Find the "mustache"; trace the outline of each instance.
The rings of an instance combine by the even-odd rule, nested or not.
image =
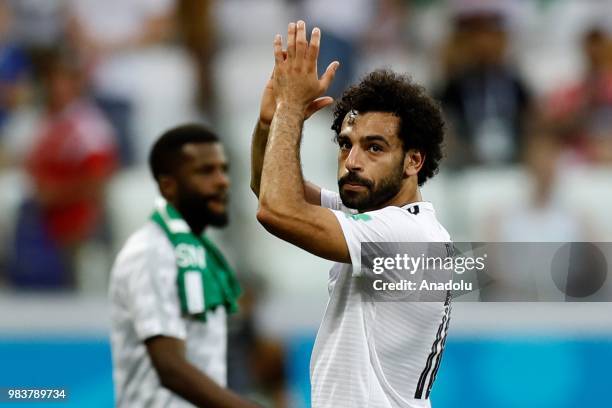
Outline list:
[[[195,195],[190,194],[183,197],[181,201],[186,204],[192,207],[198,207],[203,205],[207,205],[211,201],[219,201],[227,205],[229,201],[229,195],[226,191],[217,193],[202,195],[199,194]]]
[[[201,198],[206,201],[215,200],[221,201],[225,203],[227,203],[229,198],[229,194],[225,192],[219,192],[221,193],[214,194],[202,195]]]
[[[349,172],[344,176],[339,179],[338,184],[340,188],[346,184],[348,183],[353,184],[361,185],[368,188],[372,188],[373,186],[373,181],[362,178],[355,173]]]

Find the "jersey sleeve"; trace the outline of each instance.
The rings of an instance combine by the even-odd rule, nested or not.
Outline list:
[[[361,257],[362,243],[403,242],[417,241],[418,233],[416,223],[410,222],[410,217],[403,213],[404,210],[398,207],[387,207],[380,210],[357,214],[350,214],[339,211],[332,210],[334,214],[337,218],[343,232],[350,255],[352,267],[352,272],[353,276],[362,276],[362,261]]]
[[[341,210],[342,206],[341,200],[339,194],[321,187],[321,201],[320,205],[325,208],[328,208],[334,210]]]
[[[169,243],[163,243],[167,244],[157,248],[149,244],[125,259],[123,267],[126,268],[126,301],[136,334],[142,341],[154,336],[161,335],[186,340],[186,326],[181,313],[176,280],[176,267],[172,249]]]
[[[337,193],[327,189],[321,188],[321,207],[327,208],[332,210],[336,210],[351,214],[355,214],[358,212],[343,205],[340,195]]]

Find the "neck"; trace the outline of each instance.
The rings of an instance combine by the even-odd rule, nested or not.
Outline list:
[[[422,201],[422,197],[418,187],[409,193],[405,194],[400,193],[390,201],[387,205],[397,206],[400,207],[412,203]]]
[[[195,235],[200,236],[204,231],[207,225],[204,221],[196,218],[198,217],[189,216],[186,212],[181,210],[175,201],[168,201],[179,213],[183,219],[188,225],[191,231]]]
[[[416,175],[406,180],[398,194],[389,201],[387,205],[399,206],[399,207],[415,202],[422,201],[422,198],[418,184]]]
[[[199,236],[203,233],[207,225],[200,222],[191,221],[188,219],[184,218],[187,223],[189,226],[193,234]]]

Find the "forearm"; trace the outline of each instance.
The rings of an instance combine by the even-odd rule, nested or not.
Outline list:
[[[276,113],[272,122],[263,165],[259,199],[260,207],[279,211],[284,210],[292,212],[299,209],[305,202],[304,181],[301,171],[299,147],[304,119],[304,114],[301,110],[286,104],[279,104]]]
[[[260,186],[266,146],[269,134],[270,126],[258,121],[253,132],[252,138],[251,155],[251,179],[250,183],[251,189],[256,196],[259,197]],[[307,202],[314,205],[320,205],[321,200],[320,197],[320,187],[311,182],[304,180],[304,192]]]
[[[251,188],[255,195],[259,196],[260,185],[267,141],[270,128],[270,126],[262,123],[261,120],[258,120],[252,135],[251,154]]]
[[[163,386],[169,390],[195,405],[200,407],[215,408],[254,408],[258,407],[257,405],[245,400],[228,390],[221,387],[188,362],[185,361],[180,363],[176,363],[172,368],[168,369],[164,372],[158,373]]]

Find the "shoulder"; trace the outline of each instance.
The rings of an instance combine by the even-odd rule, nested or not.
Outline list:
[[[356,215],[366,220],[377,220],[404,223],[415,223],[418,219],[414,216],[420,214],[421,210],[419,206],[416,205],[409,208],[394,206],[389,206],[376,210]]]
[[[174,250],[170,242],[161,228],[152,221],[149,221],[132,234],[127,240],[117,256],[113,269],[112,275],[117,278],[136,268],[140,265],[149,264],[157,264],[168,261],[174,262]]]
[[[395,206],[391,206],[380,209],[356,214],[344,213],[337,211],[336,215],[344,232],[346,239],[351,238],[356,242],[372,242],[379,241],[384,242],[401,241],[405,240],[407,231],[411,231],[417,228],[417,223],[406,210]]]
[[[155,223],[149,220],[128,238],[121,252],[131,253],[129,252],[150,252],[159,249],[159,247],[172,249],[172,246],[163,230]]]
[[[431,241],[436,241],[445,242],[450,240],[450,236],[437,219],[433,205],[429,202],[419,202],[403,207],[391,206],[378,210],[362,214],[368,216],[382,224],[388,235],[388,240],[394,240],[399,242],[406,241],[422,242]]]

